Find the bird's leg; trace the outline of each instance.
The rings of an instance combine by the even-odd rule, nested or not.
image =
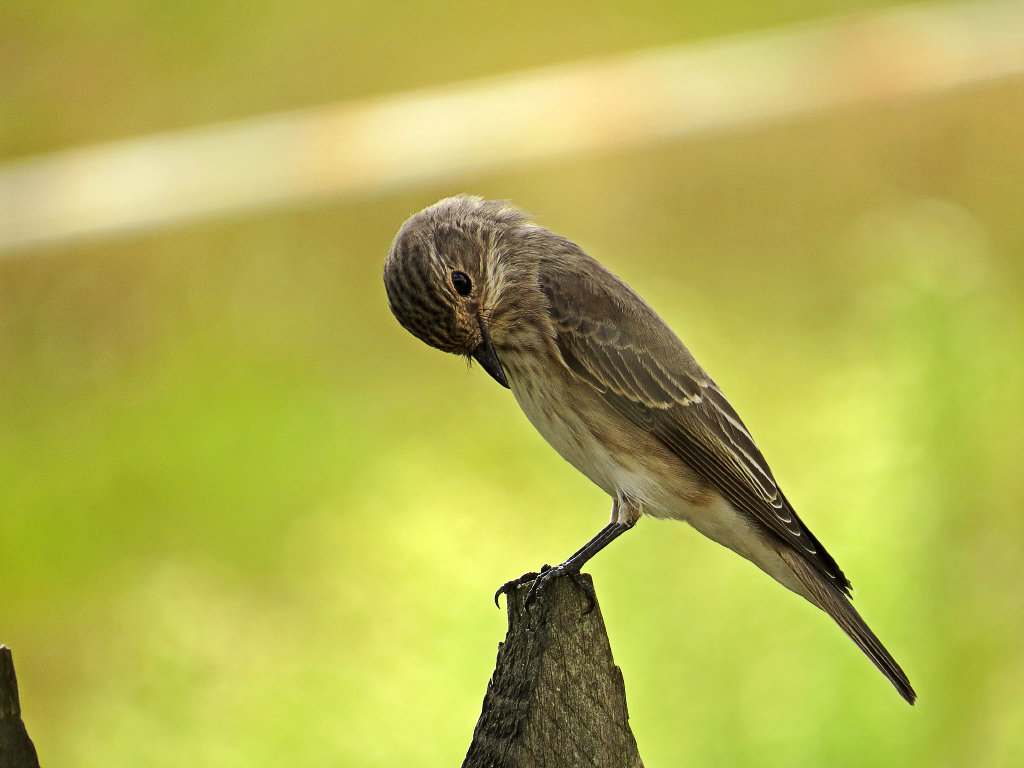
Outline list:
[[[496,605],[501,594],[509,594],[514,587],[532,581],[533,585],[527,595],[524,604],[528,608],[544,590],[549,579],[564,575],[569,576],[587,595],[589,605],[585,613],[592,611],[596,604],[596,597],[593,586],[580,577],[580,571],[583,565],[618,536],[633,527],[636,519],[624,521],[614,519],[582,547],[561,564],[554,567],[545,564],[539,573],[531,572],[503,584],[495,594]]]
[[[561,575],[568,575],[575,584],[583,590],[588,600],[588,607],[584,613],[590,613],[596,605],[596,596],[593,586],[579,575],[584,564],[617,537],[632,527],[636,522],[622,522],[615,520],[606,525],[602,530],[564,562],[552,568],[542,568],[542,572],[536,576],[523,604],[528,608],[544,590],[549,580]]]

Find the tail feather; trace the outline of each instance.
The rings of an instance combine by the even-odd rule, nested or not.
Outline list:
[[[917,696],[904,672],[856,610],[836,585],[828,581],[807,563],[799,553],[783,550],[778,552],[808,591],[813,603],[827,613],[880,670],[909,704],[913,705]]]

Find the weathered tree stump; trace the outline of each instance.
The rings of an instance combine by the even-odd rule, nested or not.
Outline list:
[[[522,605],[531,583],[517,586],[508,597],[508,630],[505,641],[499,644],[496,667],[487,688],[481,714],[462,768],[570,768],[574,766],[606,766],[610,768],[643,768],[629,724],[623,678],[614,662],[599,606],[587,614],[588,598],[569,578],[555,578],[527,612]]]
[[[5,646],[0,646],[0,768],[40,768],[35,748],[28,735],[21,717],[21,711],[16,678],[11,651]]]

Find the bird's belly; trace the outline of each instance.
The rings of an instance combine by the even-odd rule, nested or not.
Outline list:
[[[522,410],[534,426],[559,454],[597,485],[617,499],[627,496],[640,504],[641,511],[654,517],[685,521],[702,534],[751,561],[788,588],[807,597],[804,590],[774,549],[767,545],[745,516],[737,512],[718,490],[701,481],[695,473],[648,433],[626,423],[588,392],[546,381],[543,390],[534,383],[510,375],[511,388]]]
[[[531,382],[513,382],[512,390],[523,412],[546,441],[568,462],[611,496],[617,498],[624,494],[640,500],[649,497],[650,478],[642,465],[638,452],[629,450],[621,430],[602,408],[590,402],[592,396],[550,381],[542,388]]]

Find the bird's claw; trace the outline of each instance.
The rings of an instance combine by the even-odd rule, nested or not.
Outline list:
[[[500,608],[499,598],[502,594],[506,594],[507,600],[511,596],[512,592],[517,586],[530,582],[534,582],[540,574],[536,572],[528,572],[517,578],[506,582],[495,592],[494,599],[495,605]],[[551,567],[546,565],[542,567],[542,571]]]
[[[589,614],[596,606],[596,592],[591,582],[583,578],[578,567],[564,563],[554,567],[545,564],[540,571],[527,573],[502,585],[495,594],[495,602],[497,606],[499,596],[504,593],[508,597],[514,588],[521,584],[533,582],[524,600],[524,606],[528,611],[546,589],[549,581],[562,576],[567,576],[583,591],[587,599],[587,607],[583,614]]]

